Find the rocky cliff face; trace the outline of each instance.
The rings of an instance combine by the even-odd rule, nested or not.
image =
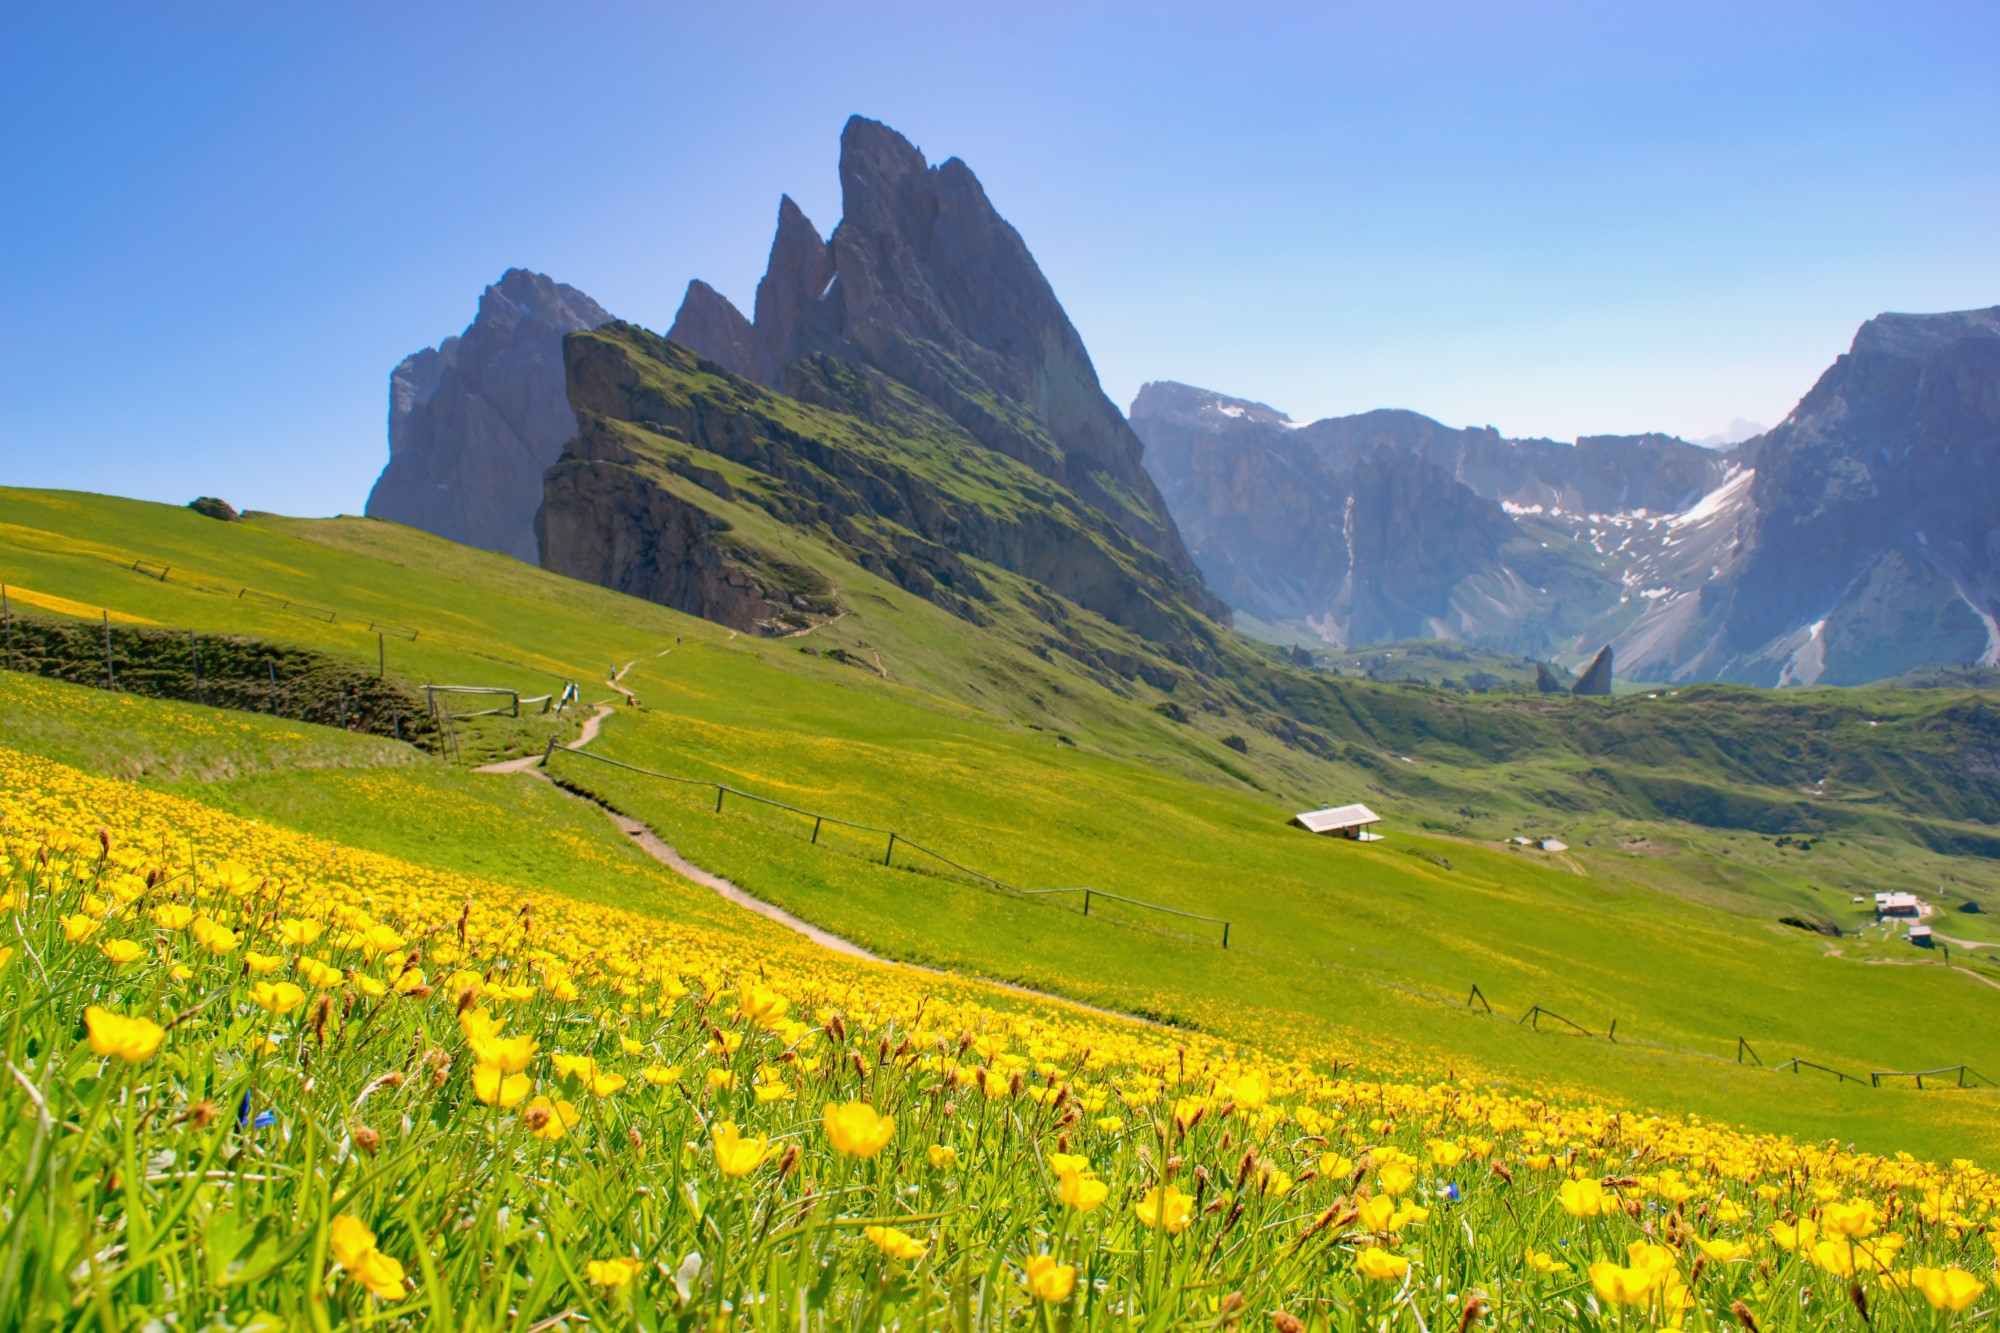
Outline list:
[[[2000,662],[2000,308],[1938,315],[1884,315],[1863,325],[1853,344],[1778,428],[1724,452],[1659,435],[1551,440],[1507,440],[1490,429],[1452,430],[1414,413],[1386,411],[1302,424],[1267,406],[1174,384],[1147,385],[1132,408],[1133,423],[1149,446],[1147,461],[1213,587],[1234,605],[1262,619],[1304,623],[1336,645],[1439,636],[1582,663],[1608,639],[1626,676],[1642,680],[1726,680],[1763,685],[1868,682],[1926,665]],[[1435,469],[1416,497],[1364,482],[1372,457]],[[1371,529],[1371,510],[1391,518]]]
[[[827,569],[843,562],[890,581],[974,624],[989,624],[1003,600],[1013,599],[1051,631],[1040,646],[1082,658],[1114,674],[1133,675],[1072,632],[1069,604],[1137,634],[1186,666],[1213,661],[1217,629],[1179,597],[1176,573],[1107,516],[1085,507],[1057,485],[1015,461],[988,451],[905,386],[827,354],[812,353],[789,367],[787,396],[703,364],[691,350],[630,325],[614,324],[567,340],[569,391],[580,433],[549,473],[537,526],[544,566],[762,634],[787,634],[840,611],[842,594]],[[803,533],[831,562],[787,554],[777,532]],[[1039,591],[999,590],[993,570],[1019,576]]]
[[[1735,531],[1730,559],[1684,575],[1680,601],[1697,603],[1674,617],[1666,606],[1633,628],[1652,632],[1652,662],[1675,667],[1673,679],[1699,673],[1766,683],[1861,683],[1927,665],[2000,662],[2000,334],[2000,308],[1932,315],[1885,314],[1863,325],[1852,344],[1781,424],[1756,442],[1755,469],[1709,507]]]
[[[1508,441],[1489,429],[1454,431],[1413,412],[1388,411],[1302,424],[1265,405],[1174,384],[1148,384],[1133,405],[1132,422],[1148,446],[1147,461],[1213,589],[1232,605],[1262,620],[1303,624],[1340,647],[1418,638],[1460,639],[1536,656],[1561,650],[1556,640],[1617,603],[1619,589],[1587,535],[1563,517],[1594,502],[1700,493],[1695,447],[1661,438],[1593,442],[1589,450],[1542,441]]]
[[[1208,593],[1155,484],[1141,462],[1142,444],[1101,388],[1082,342],[1018,233],[1000,217],[970,169],[955,157],[933,168],[905,138],[877,122],[855,116],[842,131],[840,162],[844,217],[826,241],[791,200],[785,197],[747,344],[720,334],[735,324],[713,312],[708,288],[691,294],[670,335],[710,361],[772,389],[812,393],[794,381],[793,370],[807,355],[824,354],[870,370],[919,395],[973,441],[1035,470],[1111,521],[1163,562],[1180,595],[1215,617],[1228,614]]]
[[[567,401],[561,347],[564,334],[605,324],[612,316],[583,293],[540,274],[512,268],[482,294],[477,315],[464,333],[409,356],[391,373],[388,464],[371,490],[365,513],[531,562],[538,556],[532,522],[542,497],[542,475],[576,431]]]

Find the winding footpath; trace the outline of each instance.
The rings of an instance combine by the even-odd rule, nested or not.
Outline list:
[[[569,797],[598,808],[645,853],[677,875],[779,925],[828,950],[854,959],[961,980],[973,980],[1017,995],[1050,1002],[1095,1015],[1154,1028],[1166,1026],[1154,1020],[1090,1004],[1062,995],[992,978],[884,958],[847,939],[816,926],[690,862],[647,825],[555,782],[541,767],[546,755],[531,755],[475,767],[474,772],[498,774],[525,773]],[[598,704],[576,740],[558,748],[579,751],[597,738],[603,719],[615,711],[610,704]],[[618,682],[636,663],[636,659],[623,665],[607,683],[633,704],[638,700]],[[670,647],[655,656],[663,657],[672,651]]]
[[[764,917],[835,953],[872,962],[889,962],[858,945],[803,920],[688,861],[649,826],[557,784],[542,769],[546,755],[533,754],[475,767],[474,772],[494,774],[525,773],[550,785],[567,796],[597,806],[640,849],[678,875],[712,891],[728,901]],[[583,724],[578,738],[559,747],[578,752],[598,739],[603,720],[616,711],[610,703],[599,703]],[[620,682],[639,659],[626,662],[604,683],[634,705],[638,698]],[[655,656],[664,657],[674,650],[667,648]]]

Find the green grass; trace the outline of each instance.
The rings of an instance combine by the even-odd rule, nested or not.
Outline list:
[[[973,712],[832,667],[804,677],[769,646],[738,643],[648,658],[633,674],[650,708],[616,720],[598,752],[651,768],[713,780],[905,835],[1023,888],[1086,885],[1232,921],[1230,950],[1144,930],[1145,913],[1100,907],[1123,926],[1008,897],[945,875],[880,867],[883,838],[825,834],[818,848],[800,817],[736,802],[713,814],[713,794],[660,785],[580,758],[558,757],[555,770],[657,826],[691,858],[806,918],[891,955],[1041,987],[1223,1033],[1284,1032],[1294,1042],[1333,1027],[1349,1056],[1453,1062],[1540,1086],[1552,1082],[1727,1119],[1947,1153],[1996,1151],[1990,1094],[1910,1096],[1788,1079],[1732,1064],[1739,1035],[1772,1064],[1795,1056],[1854,1072],[1963,1064],[2000,1070],[2000,992],[1968,974],[2000,975],[1990,964],[1954,968],[1904,945],[1830,940],[1776,924],[1803,888],[1796,856],[1814,878],[1840,879],[1838,846],[1800,854],[1737,834],[1661,856],[1579,846],[1562,858],[1391,828],[1389,841],[1365,846],[1317,839],[1284,826],[1284,806],[1052,742],[1043,732],[997,729]],[[1618,1043],[1541,1034],[1464,1010],[1473,983],[1511,1019],[1537,1002],[1602,1032],[1618,1019]],[[1991,867],[1935,860],[1979,872],[1990,896]]]
[[[1954,691],[1688,689],[1602,700],[1477,697],[1414,686],[1324,681],[1271,664],[1164,691],[1031,647],[1027,586],[998,568],[979,571],[1006,595],[984,631],[851,566],[839,580],[850,614],[797,640],[758,640],[386,524],[353,519],[222,524],[182,511],[86,496],[0,491],[0,570],[11,584],[145,618],[370,654],[373,638],[233,596],[244,583],[424,628],[390,666],[426,678],[536,689],[560,679],[596,680],[625,660],[643,705],[611,720],[600,751],[635,763],[718,780],[908,836],[1026,888],[1088,886],[1232,920],[1230,950],[1144,928],[1145,914],[1107,904],[1090,920],[945,876],[873,865],[874,845],[816,849],[795,817],[703,805],[578,759],[557,769],[650,821],[694,860],[801,915],[887,954],[1028,984],[1235,1038],[1338,1052],[1373,1069],[1476,1071],[1496,1079],[1939,1156],[2000,1154],[1991,1093],[1873,1091],[1735,1065],[1739,1035],[1771,1063],[1796,1056],[1856,1072],[1965,1063],[2000,1078],[1992,955],[1954,948],[1952,962],[1866,934],[1832,939],[1778,924],[1785,915],[1859,925],[1850,897],[1896,886],[1985,907],[1940,926],[1965,941],[2000,940],[2000,870],[1984,855],[1994,794],[1964,770],[1991,727],[1978,696]],[[178,741],[157,730],[173,708],[79,690],[59,707],[0,714],[0,738],[343,842],[589,902],[628,902],[648,912],[733,915],[652,867],[595,813],[529,780],[469,775],[335,732],[189,708]],[[1283,826],[1296,808],[1363,798],[1389,816],[1384,844],[1327,843]],[[751,538],[821,568],[825,547],[747,506],[734,516]],[[1536,1033],[1511,1021],[1536,1002],[1602,1031],[1616,1018],[1619,1042]],[[1573,848],[1561,858],[1506,848],[1511,833],[1558,834]],[[1069,621],[1089,643],[1116,648],[1121,631],[1072,607]],[[119,567],[128,551],[176,565],[165,584]],[[535,734],[496,734],[479,753],[541,748]],[[1475,981],[1502,1016],[1465,1009]],[[1298,715],[1299,737],[1286,744],[1278,708]],[[1235,642],[1231,662],[1262,662],[1261,649]]]
[[[1589,1333],[1666,1323],[1728,1328],[1744,1309],[1769,1333],[1952,1327],[1947,1297],[1973,1328],[2000,1318],[1985,1282],[2000,1178],[1976,1169],[1828,1152],[1716,1128],[1511,1095],[1434,1069],[1420,1081],[1358,1081],[1314,1047],[1268,1052],[1013,997],[951,978],[830,958],[761,924],[720,930],[511,893],[504,885],[369,854],[0,749],[0,896],[9,943],[0,947],[0,1154],[0,1327],[543,1330],[580,1321],[611,1328],[1103,1330],[1258,1327],[1352,1333],[1480,1327]],[[1817,1218],[1831,1240],[1792,1247],[1774,1237]],[[1846,1271],[1857,1249],[1907,1280]]]

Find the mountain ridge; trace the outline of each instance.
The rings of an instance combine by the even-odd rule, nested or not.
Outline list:
[[[1614,645],[1623,671],[1639,680],[1859,684],[1926,666],[2000,662],[2000,365],[2000,308],[1927,315],[1885,314],[1863,324],[1851,345],[1777,428],[1721,451],[1662,435],[1580,437],[1575,443],[1506,439],[1490,428],[1455,431],[1418,414],[1392,410],[1299,424],[1270,406],[1177,384],[1147,384],[1134,401],[1131,419],[1149,447],[1148,464],[1220,595],[1261,620],[1307,625],[1332,645],[1432,636],[1580,663],[1603,642]],[[1403,530],[1402,559],[1437,569],[1428,615],[1374,616],[1343,580],[1375,554],[1368,531],[1350,529],[1363,460],[1381,449],[1449,473],[1431,492],[1434,506],[1478,519]],[[1474,541],[1498,510],[1514,525],[1516,539]],[[1573,559],[1536,558],[1535,552],[1567,552]],[[1543,577],[1567,576],[1555,594]]]

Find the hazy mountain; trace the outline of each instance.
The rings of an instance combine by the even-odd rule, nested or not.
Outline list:
[[[2000,311],[1882,316],[1863,326],[1853,344],[1779,427],[1724,451],[1661,435],[1509,440],[1488,429],[1453,430],[1414,413],[1386,411],[1302,424],[1265,405],[1174,384],[1146,385],[1131,409],[1152,472],[1215,591],[1258,619],[1305,624],[1336,646],[1433,636],[1582,662],[1608,641],[1625,677],[1668,680],[1722,679],[1761,684],[1868,681],[1932,663],[1995,662],[2000,640]],[[1436,470],[1416,500],[1380,480],[1423,466]]]
[[[406,357],[391,374],[388,430],[390,459],[368,497],[365,513],[532,562],[538,557],[532,523],[542,495],[542,475],[576,431],[566,395],[560,342],[565,334],[607,323],[612,316],[582,292],[525,269],[510,269],[482,294],[476,316],[463,333]]]

